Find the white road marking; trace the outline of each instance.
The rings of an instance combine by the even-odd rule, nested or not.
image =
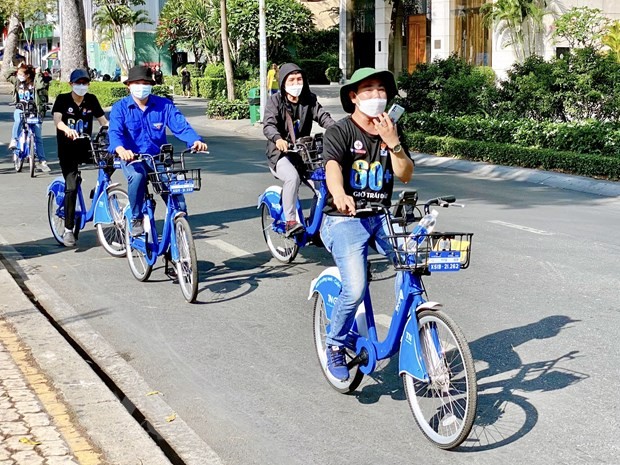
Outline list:
[[[384,314],[376,314],[374,315],[375,319],[375,323],[384,327],[389,328],[391,321],[392,317]]]
[[[218,239],[211,239],[204,241],[208,244],[212,245],[229,254],[236,258],[246,256],[251,254],[244,250],[226,242],[222,240]]]
[[[488,222],[495,224],[528,232],[541,235],[553,235],[553,233],[546,231],[533,228],[497,220],[492,220]]]

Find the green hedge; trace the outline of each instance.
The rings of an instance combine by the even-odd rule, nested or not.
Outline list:
[[[302,59],[297,62],[298,66],[303,70],[308,80],[309,84],[330,84],[326,77],[325,74],[326,69],[329,67],[329,64],[322,60],[318,59]]]
[[[403,127],[410,131],[417,131],[436,136],[447,136],[478,141],[516,144],[525,147],[544,148],[588,154],[593,154],[620,157],[620,122],[606,122],[595,120],[565,123],[553,122],[540,122],[527,119],[515,120],[506,120],[475,116],[451,116],[435,113],[418,112],[406,114],[402,120]]]
[[[222,98],[223,99],[213,99],[208,102],[207,113],[207,117],[214,119],[228,119],[232,120],[243,119],[250,119],[249,106],[247,99],[241,99],[232,101],[232,102]]]
[[[192,78],[191,83],[191,95],[195,97],[206,98],[210,99],[220,97],[226,95],[226,80],[223,78],[204,78]],[[181,76],[166,76],[164,80],[164,85],[168,86],[172,86],[174,90],[174,94],[182,95]]]
[[[501,165],[516,166],[535,169],[552,170],[583,176],[607,178],[613,180],[620,180],[620,158],[595,155],[589,155],[572,152],[522,147],[516,145],[466,140],[447,137],[432,136],[418,132],[408,132],[405,137],[410,148],[417,151],[492,163]]]
[[[129,94],[128,93],[128,87],[121,83],[115,82],[94,81],[90,83],[89,92],[97,97],[102,107],[107,107]],[[66,93],[71,91],[70,83],[53,80],[50,84],[49,95],[54,98],[61,93]]]

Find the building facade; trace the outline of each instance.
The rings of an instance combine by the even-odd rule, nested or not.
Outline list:
[[[419,63],[426,63],[438,58],[447,58],[453,53],[473,64],[492,67],[500,78],[515,62],[514,48],[510,46],[504,47],[504,37],[484,25],[480,7],[490,0],[403,0],[397,1],[375,0],[340,0],[340,66],[345,76],[349,78],[354,70],[366,66],[392,70],[396,74],[412,72]],[[598,8],[611,19],[620,19],[620,0],[551,0],[550,7],[552,12],[560,14],[574,7]],[[552,37],[553,14],[545,15],[545,30],[541,37],[539,54],[549,60],[567,45],[560,42],[555,43]]]

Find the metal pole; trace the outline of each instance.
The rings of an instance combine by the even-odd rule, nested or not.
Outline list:
[[[262,123],[267,97],[266,85],[267,63],[267,52],[266,29],[265,0],[259,0],[259,69],[260,91],[260,120]]]

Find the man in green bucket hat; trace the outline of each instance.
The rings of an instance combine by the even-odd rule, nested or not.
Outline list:
[[[356,208],[367,202],[378,203],[390,206],[395,176],[406,183],[413,177],[414,165],[400,132],[385,111],[387,103],[398,94],[393,73],[372,68],[363,68],[355,71],[350,80],[341,88],[340,95],[344,110],[351,114],[327,129],[324,138],[324,159],[328,192],[326,216],[321,229],[321,236],[326,248],[330,250],[341,275],[342,289],[332,311],[330,326],[326,339],[327,362],[329,373],[343,382],[349,378],[346,356],[346,337],[354,321],[356,309],[363,299],[366,280],[368,245],[371,240],[378,251],[391,257],[394,253],[387,237],[386,217],[382,214],[356,216]]]

